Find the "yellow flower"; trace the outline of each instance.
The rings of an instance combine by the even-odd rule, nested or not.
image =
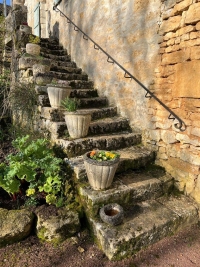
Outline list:
[[[33,195],[35,193],[35,189],[31,188],[26,191],[26,195],[29,196]]]

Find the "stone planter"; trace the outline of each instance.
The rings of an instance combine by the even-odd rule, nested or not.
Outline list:
[[[107,223],[114,226],[117,225],[121,224],[123,222],[124,214],[123,208],[119,205],[115,203],[110,203],[112,204],[108,204],[101,208],[100,211],[99,215],[103,222]]]
[[[32,28],[30,26],[26,25],[20,25],[20,31],[26,33],[27,34],[31,34],[32,32]]]
[[[33,72],[33,76],[37,75],[39,73],[45,73],[50,71],[50,67],[51,67],[50,65],[46,65],[38,63],[39,64],[35,64],[32,66]]]
[[[26,46],[26,52],[31,55],[37,56],[40,55],[40,45],[31,43],[27,43]]]
[[[47,90],[49,98],[50,103],[52,108],[62,108],[62,102],[67,96],[68,98],[72,90],[70,86],[65,85],[61,85],[57,84],[56,85],[52,84],[48,84]]]
[[[75,111],[77,112],[65,112],[65,121],[67,125],[68,130],[70,137],[75,138],[81,138],[87,136],[88,131],[91,120],[91,113],[80,111],[81,112]]]
[[[117,158],[113,160],[105,161],[97,161],[92,159],[88,157],[90,153],[91,152],[87,152],[83,157],[87,175],[89,182],[91,186],[94,190],[100,190],[109,188],[112,183],[115,173],[119,163],[119,158]]]

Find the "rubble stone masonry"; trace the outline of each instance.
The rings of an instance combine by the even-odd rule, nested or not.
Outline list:
[[[157,151],[157,163],[165,167],[168,172],[174,177],[177,187],[200,203],[200,87],[200,0],[118,0],[114,1],[102,0],[85,0],[81,1],[75,0],[63,0],[58,7],[95,41],[124,67],[146,86],[184,121],[187,127],[183,132],[175,128],[172,120],[168,120],[169,113],[154,100],[145,98],[145,92],[136,82],[124,78],[124,73],[115,65],[107,63],[107,57],[102,53],[94,48],[91,42],[84,40],[82,34],[73,30],[73,27],[66,23],[66,19],[62,17],[52,9],[53,1],[47,1],[43,0],[41,16],[42,22],[42,34],[44,38],[50,35],[56,36],[60,42],[68,51],[72,58],[89,76],[95,82],[95,86],[101,96],[107,96],[111,104],[117,105],[118,112],[130,120],[131,127],[140,129],[144,131],[144,143]],[[37,1],[27,0],[28,12],[29,25],[33,27],[33,11]]]

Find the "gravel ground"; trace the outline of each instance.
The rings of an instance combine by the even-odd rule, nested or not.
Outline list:
[[[87,230],[82,231],[75,237],[71,238],[64,242],[59,246],[55,247],[46,243],[42,245],[35,236],[31,236],[22,242],[5,247],[0,249],[0,266],[3,267],[148,267],[156,266],[161,267],[200,267],[200,226],[193,226],[192,228],[184,230],[178,234],[162,240],[131,258],[115,262],[109,261],[105,255],[100,251],[89,236]]]

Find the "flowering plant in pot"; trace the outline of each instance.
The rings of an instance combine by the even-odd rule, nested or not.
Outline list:
[[[93,150],[83,155],[84,163],[85,166],[88,179],[91,186],[94,190],[99,190],[109,188],[112,183],[115,173],[119,163],[120,157],[121,156],[117,153],[112,151],[97,150]]]
[[[71,98],[67,97],[62,103],[63,108],[66,110],[65,115],[65,119],[70,137],[75,138],[81,138],[87,136],[88,131],[91,120],[91,113],[82,111],[77,109],[80,105],[80,100],[79,100],[75,98]]]

